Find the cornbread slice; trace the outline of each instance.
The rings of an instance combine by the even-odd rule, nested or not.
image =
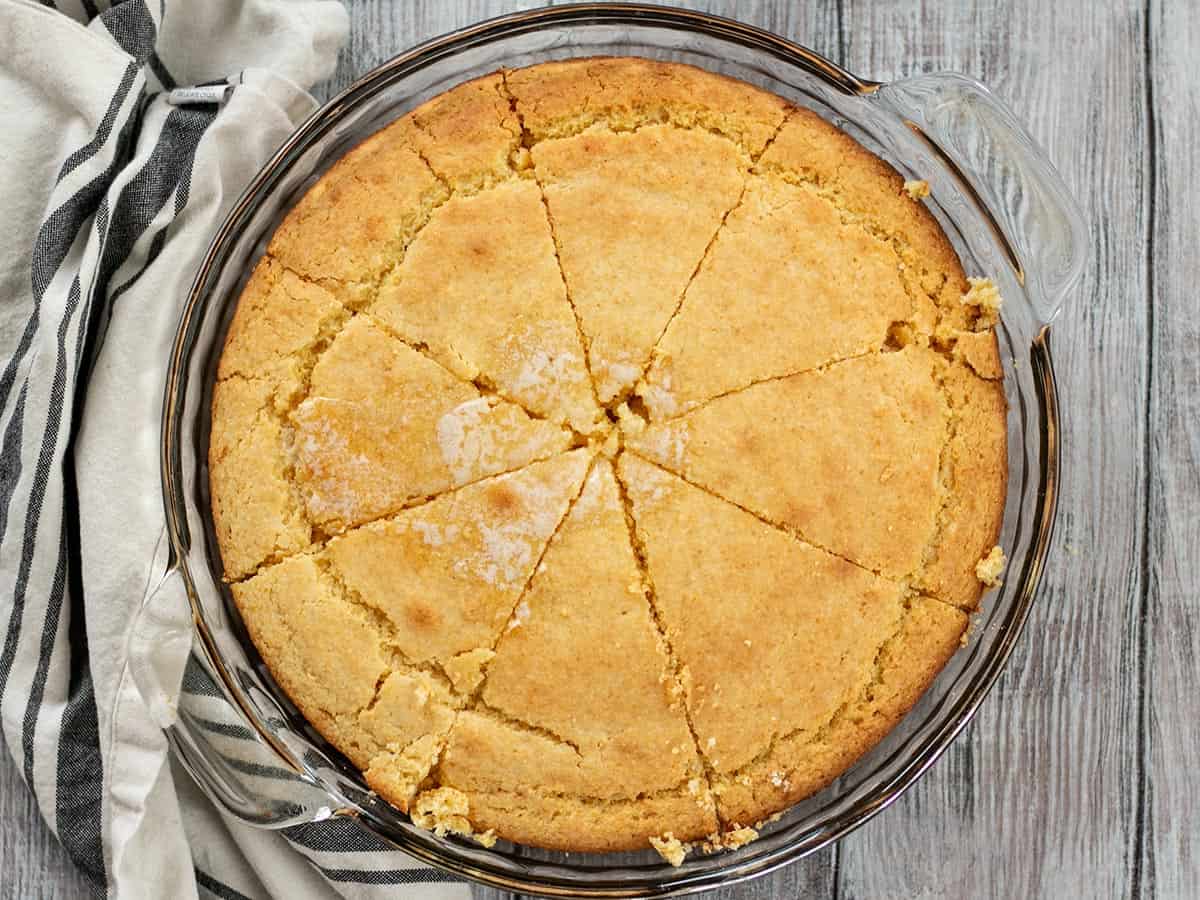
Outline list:
[[[687,785],[634,798],[596,798],[590,793],[553,793],[553,784],[577,782],[581,757],[567,744],[484,711],[462,711],[433,777],[439,784],[452,785],[467,798],[468,816],[474,831],[492,830],[509,840],[550,849],[589,852],[647,849],[650,839],[664,828],[699,836],[717,831],[716,815]],[[690,779],[703,797],[706,790],[699,779]],[[549,786],[544,793],[537,785]]]
[[[503,76],[497,72],[463,83],[453,90],[437,95],[412,111],[396,123],[397,138],[411,145],[428,163],[433,172],[455,192],[469,193],[491,187],[513,176],[511,158],[521,145],[521,126],[504,91]]]
[[[243,583],[232,585],[233,595],[252,638],[272,674],[307,719],[362,769],[397,755],[426,736],[446,733],[453,720],[457,702],[441,681],[415,669],[398,669],[369,613],[348,601],[317,559],[303,554],[264,569]],[[397,792],[394,801],[404,809],[407,800]]]
[[[370,312],[412,343],[427,345],[433,357],[468,380],[483,376],[503,395],[540,414],[571,423],[577,430],[588,431],[602,414],[593,399],[582,348],[555,255],[555,250],[539,189],[531,180],[504,182],[484,193],[451,199],[435,212],[394,272],[386,279]]]
[[[349,532],[330,541],[324,553],[339,579],[350,593],[384,615],[394,631],[390,639],[409,661],[454,666],[454,658],[480,648],[491,648],[501,633],[549,539],[565,515],[570,501],[578,495],[590,459],[587,450],[578,450],[444,494],[423,505]],[[476,670],[487,658],[476,655]]]
[[[790,181],[814,184],[847,217],[857,221],[893,245],[905,267],[901,273],[915,296],[923,296],[935,307],[939,321],[952,330],[971,330],[975,316],[959,301],[970,287],[954,249],[928,208],[905,192],[903,176],[844,132],[829,123],[810,110],[798,109],[788,120],[759,162],[759,169]]]
[[[492,74],[434,98],[362,142],[336,163],[303,197],[275,233],[267,252],[286,267],[308,279],[326,286],[348,305],[358,306],[372,297],[374,283],[402,257],[409,242],[425,225],[433,211],[457,191],[478,190],[511,176],[509,158],[520,144],[520,126],[505,96],[501,96],[501,75]]]
[[[908,713],[957,649],[970,621],[966,614],[937,600],[916,595],[907,602],[896,631],[877,646],[870,676],[828,720],[814,728],[805,726],[777,738],[773,745],[741,769],[720,774],[714,781],[720,812],[726,822],[757,822],[824,788],[879,742]]]
[[[403,136],[412,126],[404,119],[368,138],[348,153],[303,196],[276,231],[268,247],[268,254],[282,265],[310,281],[321,284],[351,306],[363,300],[365,289],[391,266],[427,220],[431,211],[447,199],[450,192]]]
[[[701,750],[715,775],[737,772],[770,748],[777,738],[799,731],[817,732],[872,679],[877,649],[897,630],[904,612],[905,588],[804,543],[634,456],[626,454],[619,463],[622,477],[627,483],[660,618],[683,669],[687,702]],[[751,818],[728,817],[717,797],[724,821],[750,824],[775,810],[763,809]]]
[[[269,257],[264,257],[251,274],[231,323],[213,391],[213,419],[225,426],[213,429],[208,457],[214,519],[228,578],[242,578],[267,560],[274,560],[307,547],[312,538],[301,500],[288,476],[289,463],[284,452],[287,413],[303,390],[303,381],[319,348],[342,326],[348,313],[328,292],[297,277]]]
[[[388,335],[361,314],[345,326],[314,366],[308,395],[291,414],[294,431],[292,446],[296,484],[304,496],[309,519],[329,533],[396,511],[408,502],[523,465],[567,448],[572,435],[548,421],[534,419],[518,406],[481,393],[474,386],[448,373],[439,365]]]
[[[692,739],[670,675],[669,662],[653,623],[609,460],[598,458],[582,493],[551,545],[521,604],[525,614],[514,618],[495,650],[477,711],[463,714],[453,730],[437,777],[468,796],[475,830],[497,827],[507,834],[516,826],[524,837],[540,845],[600,850],[644,848],[649,837],[670,830],[683,839],[702,837],[718,830]]]
[[[738,145],[706,131],[681,130],[669,125],[648,125],[635,132],[590,131],[574,137],[544,141],[533,148],[532,157],[554,224],[563,272],[589,345],[590,364],[602,404],[634,385],[724,215],[737,203],[751,159]]]
[[[900,278],[899,261],[890,244],[879,241],[858,224],[843,224],[837,209],[807,185],[793,186],[776,178],[752,177],[741,203],[730,215],[656,351],[656,360],[641,391],[653,419],[672,417],[704,400],[764,379],[787,375],[883,347],[893,322],[910,320],[917,312]]]
[[[714,400],[673,421],[653,425],[626,445],[687,478],[769,520],[796,530],[804,539],[892,578],[906,578],[919,567],[935,534],[942,497],[939,476],[940,453],[949,436],[950,412],[937,380],[945,363],[941,355],[915,345],[898,352],[873,354],[832,365],[826,369],[766,382]]]

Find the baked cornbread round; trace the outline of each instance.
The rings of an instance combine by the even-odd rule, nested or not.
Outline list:
[[[753,837],[753,825],[827,785],[897,724],[960,644],[984,587],[999,578],[998,537],[1006,493],[1006,410],[994,327],[1000,299],[989,281],[969,278],[921,197],[926,193],[817,115],[749,85],[689,67],[637,59],[583,59],[491,74],[436,97],[360,144],[320,179],[284,220],[248,281],[231,324],[214,388],[209,464],[213,516],[228,582],[252,639],[283,691],[377,792],[425,827],[578,852],[655,848],[676,863],[689,842],[731,847]]]

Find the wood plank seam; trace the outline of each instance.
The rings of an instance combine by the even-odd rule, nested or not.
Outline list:
[[[1154,69],[1154,50],[1152,44],[1152,0],[1146,0],[1142,9],[1144,89],[1147,153],[1149,164],[1146,204],[1146,342],[1143,454],[1143,503],[1141,525],[1141,591],[1137,629],[1137,718],[1139,737],[1135,774],[1135,806],[1131,869],[1131,898],[1141,898],[1145,889],[1150,897],[1154,895],[1152,863],[1147,887],[1144,863],[1148,829],[1152,827],[1147,821],[1148,791],[1148,759],[1150,752],[1150,710],[1147,702],[1148,676],[1151,552],[1150,546],[1152,474],[1152,415],[1155,380],[1155,323],[1154,319],[1156,280],[1154,262],[1156,249],[1158,168],[1159,164]]]

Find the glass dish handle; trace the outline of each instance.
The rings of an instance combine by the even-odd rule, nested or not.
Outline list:
[[[870,98],[903,118],[939,152],[968,183],[996,225],[1039,318],[1048,325],[1060,311],[1065,297],[1081,276],[1088,252],[1088,226],[1071,192],[1042,149],[1001,101],[979,82],[956,73],[934,73],[882,85]]]
[[[279,828],[329,817],[338,806],[335,800],[254,729],[223,686],[194,625],[187,585],[179,569],[170,567],[156,587],[147,593],[131,631],[128,649],[131,676],[153,720],[162,728],[177,758],[208,797],[221,808],[246,823],[269,828]]]

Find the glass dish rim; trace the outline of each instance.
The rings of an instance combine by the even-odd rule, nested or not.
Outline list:
[[[189,533],[184,504],[180,432],[188,360],[208,298],[206,288],[212,268],[222,262],[221,248],[230,242],[234,225],[263,196],[314,134],[319,134],[339,117],[342,108],[384,89],[406,71],[431,63],[476,40],[518,34],[544,26],[603,22],[660,25],[732,40],[772,54],[809,72],[844,93],[866,95],[884,83],[861,79],[813,51],[757,27],[699,11],[626,3],[581,3],[523,11],[501,16],[435,38],[380,64],[321,106],[281,145],[234,203],[209,247],[192,283],[169,359],[162,418],[161,458],[163,499],[174,565],[180,568],[192,608],[196,636],[236,702],[238,695],[205,622],[187,564]],[[1021,589],[1002,624],[1003,636],[940,725],[897,771],[834,827],[823,829],[819,841],[785,844],[765,856],[731,862],[707,872],[667,879],[641,895],[697,891],[762,875],[813,852],[851,832],[895,801],[940,757],[971,719],[1003,670],[1024,629],[1043,570],[1055,520],[1060,469],[1058,396],[1049,345],[1049,325],[1043,325],[1030,350],[1041,427],[1040,476],[1032,549],[1020,574]],[[579,886],[524,882],[503,873],[480,870],[471,863],[421,847],[408,846],[373,827],[369,817],[361,817],[365,827],[424,862],[496,887],[560,895],[579,891]],[[243,704],[246,721],[286,760],[292,756]],[[592,896],[628,896],[627,890],[597,891]]]

